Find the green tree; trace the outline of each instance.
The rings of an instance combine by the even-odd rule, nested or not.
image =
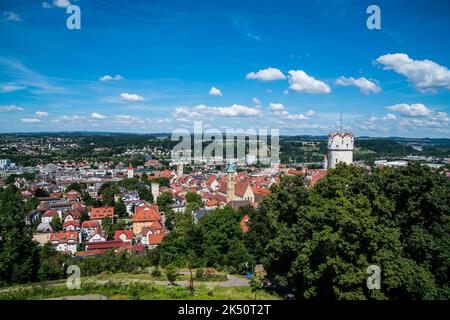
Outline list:
[[[449,252],[446,248],[450,242],[449,193],[449,181],[416,163],[405,168],[377,170],[368,176],[356,167],[339,164],[335,170],[330,170],[326,177],[311,188],[307,188],[300,178],[283,177],[280,184],[272,189],[272,193],[263,200],[251,224],[249,239],[261,239],[261,248],[256,247],[251,250],[259,253],[269,278],[280,292],[294,292],[300,298],[343,299],[445,299],[449,297]],[[366,287],[367,267],[372,264],[379,265],[382,273],[382,290],[370,290]],[[255,225],[256,220],[260,226]]]
[[[24,219],[25,213],[19,190],[14,185],[9,185],[4,192],[0,193],[0,284],[25,283],[35,280],[39,263],[39,257],[36,243],[32,241],[32,237],[30,229],[25,226]]]
[[[185,196],[186,200],[188,204],[192,205],[193,208],[199,208],[202,204],[202,200],[200,195],[196,193],[192,192],[187,192]]]
[[[55,231],[61,231],[63,225],[61,220],[59,216],[60,215],[57,215],[53,217],[51,223],[52,226]]]
[[[178,273],[177,275],[177,270],[176,266],[172,265],[168,265],[166,269],[166,276],[168,281],[173,285],[175,283]]]
[[[114,208],[114,213],[118,215],[119,217],[123,217],[127,216],[127,210],[124,202],[121,198],[119,201],[115,203]]]

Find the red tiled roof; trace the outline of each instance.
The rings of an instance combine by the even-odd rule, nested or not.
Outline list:
[[[69,226],[79,227],[80,226],[78,222],[76,221],[73,220],[69,221],[63,224],[63,228],[65,228]]]
[[[50,241],[58,241],[61,243],[67,242],[70,239],[74,239],[74,241],[78,241],[78,233],[75,231],[66,231],[68,232],[51,233],[50,236]]]
[[[146,205],[142,206],[139,206],[135,207],[135,213],[132,220],[134,222],[139,222],[156,221],[161,219],[157,209],[157,206],[153,205]]]
[[[86,220],[88,221],[83,221],[82,224],[82,228],[98,228],[99,226],[99,222],[95,220]]]
[[[47,210],[43,215],[43,217],[53,217],[58,215],[58,212],[55,210]]]
[[[125,234],[127,239],[133,239],[133,231],[131,230],[117,230],[116,232],[115,230],[114,239],[116,240],[120,240],[120,235]]]
[[[240,222],[241,229],[246,233],[250,231],[250,228],[248,224],[250,220],[249,221],[249,216],[247,215],[246,214]]]
[[[96,250],[82,251],[78,251],[76,252],[76,256],[87,256],[99,254],[103,254],[106,250],[100,249],[94,249]]]
[[[215,199],[210,199],[212,200],[208,200],[205,205],[209,207],[215,206],[218,205],[218,201]]]
[[[155,234],[154,234],[149,237],[149,245],[156,245],[161,243],[163,239],[166,235],[166,232],[161,232],[163,233]]]
[[[95,220],[108,218],[113,219],[114,217],[114,207],[102,207],[100,208],[93,208],[91,212],[91,220]]]
[[[128,242],[123,242],[120,240],[107,240],[109,241],[96,242],[88,243],[86,244],[87,248],[88,251],[92,250],[103,249],[105,250],[110,249],[124,247],[131,247],[130,243]]]

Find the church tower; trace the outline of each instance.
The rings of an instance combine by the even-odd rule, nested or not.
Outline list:
[[[179,177],[183,176],[184,168],[184,164],[185,163],[181,162],[177,164],[177,176]]]
[[[235,172],[234,167],[232,163],[231,162],[227,171],[227,186],[226,201],[227,203],[234,200],[235,196]]]
[[[134,169],[131,163],[130,163],[128,167],[128,169],[127,174],[128,178],[133,178],[134,176]]]
[[[151,183],[151,191],[153,198],[153,202],[156,203],[157,199],[159,196],[159,184],[157,183]]]

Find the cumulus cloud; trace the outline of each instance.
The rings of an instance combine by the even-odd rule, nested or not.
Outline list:
[[[42,7],[48,9],[52,7],[66,8],[67,7],[71,5],[71,4],[69,0],[53,0],[53,2],[52,3],[44,1],[42,4]]]
[[[272,81],[286,79],[286,77],[279,69],[270,67],[269,68],[261,70],[255,73],[256,72],[251,72],[246,75],[247,80],[248,79],[255,79],[263,81]]]
[[[215,87],[211,87],[209,91],[209,95],[217,96],[221,96],[223,95],[221,91],[222,90],[220,90]]]
[[[47,112],[40,111],[36,111],[35,113],[36,117],[42,118],[44,117],[48,117],[49,115],[49,113]]]
[[[77,115],[73,115],[67,116],[69,115],[64,115],[60,117],[59,117],[56,119],[50,120],[53,122],[78,122],[86,120],[84,116]]]
[[[261,106],[261,102],[258,98],[254,97],[252,100],[253,104],[254,103],[256,107],[260,107]]]
[[[269,106],[271,110],[278,111],[284,110],[284,108],[283,104],[279,103],[270,103]]]
[[[17,85],[10,83],[8,83],[0,86],[0,92],[2,93],[13,92],[24,89],[26,87],[24,86]]]
[[[433,92],[443,88],[450,89],[450,70],[446,67],[438,64],[430,60],[415,60],[410,58],[407,54],[401,53],[397,53],[395,54],[391,54],[383,55],[376,59],[376,63],[382,64],[385,70],[392,70],[406,77],[410,83],[412,83],[415,88],[420,91],[429,91]]]
[[[310,119],[302,113],[298,114],[291,114],[287,111],[286,110],[282,110],[280,111],[275,111],[274,114],[276,116],[280,118],[280,119],[293,120],[305,120]]]
[[[342,76],[337,79],[336,83],[339,85],[344,86],[355,86],[359,88],[361,93],[365,95],[367,95],[370,93],[378,93],[382,90],[381,89],[376,82],[372,81],[369,80],[363,77],[356,79],[352,77],[347,78],[343,76]]]
[[[118,81],[123,79],[123,77],[121,75],[117,74],[113,77],[109,75],[105,75],[99,78],[100,81]]]
[[[329,86],[323,82],[316,79],[310,76],[301,70],[290,70],[288,75],[289,81],[290,89],[294,91],[301,92],[316,94],[326,94],[332,92]]]
[[[399,104],[391,106],[385,108],[392,111],[396,111],[405,116],[412,117],[417,117],[430,116],[433,112],[432,110],[428,108],[424,105],[419,103],[417,104],[411,104],[411,105],[405,103]]]
[[[106,118],[107,117],[96,112],[94,112],[91,114],[91,118],[93,118],[95,120],[101,120]]]
[[[123,93],[120,95],[122,99],[130,102],[134,102],[143,101],[144,99],[143,97],[136,94]]]
[[[117,115],[113,117],[116,121],[122,124],[128,124],[139,123],[143,123],[144,121],[140,119],[130,115]]]
[[[306,114],[306,116],[310,117],[315,116],[315,111],[313,110],[309,110]]]
[[[258,116],[262,113],[260,109],[247,107],[242,105],[234,104],[229,107],[209,107],[205,105],[199,105],[193,108],[195,111],[201,114],[210,114],[218,116],[229,117],[235,117]]]
[[[171,114],[176,118],[199,118],[200,116],[200,114],[196,112],[192,111],[185,107],[178,107],[180,108],[176,108],[174,112]]]
[[[394,114],[388,113],[381,119],[389,121],[396,120],[397,118]]]
[[[22,118],[21,121],[25,123],[37,123],[41,122],[41,120],[36,118]]]
[[[0,112],[6,112],[19,111],[23,111],[24,109],[15,105],[0,105]]]
[[[13,12],[9,11],[6,11],[2,13],[2,17],[3,15],[2,22],[7,22],[11,21],[16,22],[20,22],[21,20],[20,16],[17,14]]]

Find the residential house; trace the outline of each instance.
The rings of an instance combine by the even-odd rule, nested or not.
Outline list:
[[[74,231],[67,231],[69,232],[64,232],[54,233],[50,234],[50,242],[54,247],[56,251],[63,252],[69,252],[73,255],[76,253],[77,249],[78,237],[78,233]]]
[[[152,205],[146,204],[147,205],[135,207],[135,213],[132,220],[133,224],[133,233],[136,235],[140,235],[143,227],[149,227],[157,221],[161,221],[161,217],[159,213],[156,205]]]
[[[114,236],[114,240],[120,240],[123,242],[129,242],[131,243],[133,239],[133,231],[131,230],[116,230]]]
[[[114,207],[101,207],[99,208],[92,208],[92,209],[90,217],[91,220],[95,220],[99,222],[101,225],[102,220],[108,218],[112,220],[114,219]]]

